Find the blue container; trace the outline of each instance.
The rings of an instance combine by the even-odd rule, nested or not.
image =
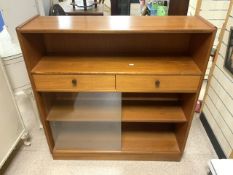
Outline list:
[[[4,24],[5,25],[2,17],[1,10],[0,13],[0,33],[3,29]]]
[[[150,16],[157,16],[157,10],[155,9],[151,9],[150,12]]]
[[[147,6],[150,12],[150,16],[157,16],[157,9],[153,8],[152,2],[151,4],[150,2]]]

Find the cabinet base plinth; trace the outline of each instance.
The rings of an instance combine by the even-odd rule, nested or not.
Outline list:
[[[169,161],[180,161],[182,154],[177,152],[157,153],[133,153],[115,152],[92,152],[94,153],[71,151],[72,150],[66,151],[58,151],[56,150],[52,152],[53,159],[58,160],[62,159],[63,160],[109,160],[146,160],[150,161],[150,160]]]

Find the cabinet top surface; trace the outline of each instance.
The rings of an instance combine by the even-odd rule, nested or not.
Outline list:
[[[151,17],[143,16],[95,16],[96,17],[90,16],[37,16],[18,27],[18,30],[22,33],[133,33],[162,33],[169,32],[180,33],[184,32],[197,33],[208,33],[214,31],[215,27],[211,24],[205,20],[200,17],[182,16]]]

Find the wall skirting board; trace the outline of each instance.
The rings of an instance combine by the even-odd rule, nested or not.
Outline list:
[[[202,112],[201,111],[200,118],[201,122],[211,142],[214,148],[216,153],[217,153],[219,159],[223,159],[227,158],[223,151],[223,150],[220,145],[216,137],[209,124],[204,113]]]

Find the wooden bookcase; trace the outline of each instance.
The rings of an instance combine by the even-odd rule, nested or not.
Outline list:
[[[195,104],[197,99],[205,72],[210,52],[215,36],[216,28],[205,20],[199,17],[172,16],[168,17],[69,17],[41,17],[37,16],[17,28],[17,32],[28,72],[39,110],[49,147],[54,159],[117,159],[140,160],[180,160],[184,151],[185,146],[193,116]],[[103,127],[108,123],[120,122],[120,149],[113,150],[83,149],[73,146],[74,142],[78,141],[75,131],[71,134],[65,132],[71,128],[77,129],[86,123],[95,121],[101,122]],[[110,116],[115,115],[113,102],[106,103],[106,109],[102,110],[100,115],[94,115],[100,110],[98,105],[85,105],[75,109],[74,105],[78,100],[74,98],[80,93],[89,93],[120,94],[120,120],[116,121]],[[52,122],[64,123],[66,129],[58,129],[60,134],[67,138],[60,139],[61,144],[72,145],[62,148],[57,146],[58,139],[54,136]],[[79,115],[86,115],[80,119]],[[92,103],[96,99],[90,99]],[[99,141],[105,142],[105,139]]]

